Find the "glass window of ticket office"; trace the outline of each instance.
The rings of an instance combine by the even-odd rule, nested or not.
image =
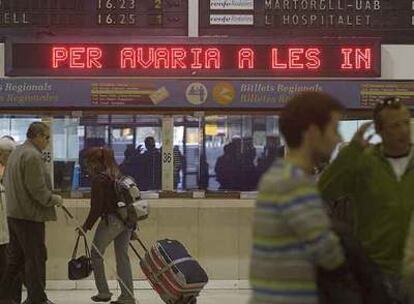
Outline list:
[[[84,155],[87,149],[96,146],[107,146],[113,149],[115,159],[120,167],[122,173],[134,177],[140,189],[144,191],[151,190],[161,190],[161,147],[162,143],[161,132],[161,122],[162,116],[158,115],[88,115],[80,118],[79,123],[82,132],[77,135],[80,141],[78,162],[79,170],[79,181],[75,181],[75,187],[84,188],[88,188],[90,184],[84,161]]]
[[[115,158],[121,169],[124,173],[134,176],[142,190],[161,190],[161,157],[160,153],[161,141],[161,115],[156,115],[86,115],[79,118],[75,118],[67,116],[53,116],[52,130],[53,134],[53,173],[55,189],[64,191],[89,190],[90,183],[84,162],[84,154],[89,147],[109,146],[113,149]],[[25,142],[27,129],[31,122],[43,120],[40,116],[28,115],[0,115],[0,137],[6,135],[12,136],[18,144]]]
[[[174,115],[174,155],[173,159],[174,181],[174,188],[179,191],[202,189],[213,191],[255,191],[261,176],[275,159],[283,157],[286,149],[278,131],[278,115],[208,115],[204,116],[184,115]],[[115,158],[124,174],[133,176],[142,190],[161,190],[162,115],[111,115],[85,115],[81,117],[55,116],[53,122],[54,180],[56,189],[68,191],[87,190],[90,185],[83,161],[83,156],[88,147],[109,145],[114,151]],[[27,128],[31,122],[41,120],[41,116],[20,115],[16,116],[2,115],[0,119],[0,136],[11,134],[19,144],[25,140]],[[345,142],[349,141],[358,127],[365,120],[348,120],[340,122],[340,130]],[[381,141],[377,136],[374,141]]]

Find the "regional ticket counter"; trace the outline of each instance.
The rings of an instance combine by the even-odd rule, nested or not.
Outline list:
[[[212,280],[229,280],[227,287],[247,288],[251,229],[255,192],[260,174],[273,157],[283,157],[284,151],[278,130],[278,108],[267,108],[275,102],[282,106],[290,96],[304,89],[327,92],[341,96],[341,101],[348,105],[347,120],[340,123],[348,139],[362,121],[370,118],[369,109],[374,97],[386,93],[399,91],[401,96],[414,93],[412,81],[354,80],[341,81],[331,80],[285,80],[263,79],[248,80],[220,79],[76,79],[8,78],[0,81],[3,90],[2,97],[15,107],[3,107],[0,122],[2,134],[10,134],[20,141],[24,140],[26,128],[31,121],[39,119],[49,121],[53,129],[53,145],[45,156],[52,169],[56,189],[65,195],[65,203],[81,222],[85,218],[89,207],[88,180],[81,167],[82,150],[95,145],[107,145],[113,148],[119,165],[125,164],[125,156],[130,149],[141,154],[146,153],[145,138],[152,136],[161,155],[161,182],[143,192],[143,197],[150,199],[151,215],[140,227],[143,238],[148,242],[167,237],[181,239],[206,268]],[[74,224],[59,211],[58,222],[48,224],[48,245],[50,256],[48,263],[48,280],[66,280],[66,261],[71,252],[74,239]],[[88,288],[88,282],[71,282],[49,282],[47,286],[63,286],[70,288]],[[133,162],[126,166],[129,173],[142,177],[143,162]],[[231,145],[239,158],[234,164],[224,156]],[[133,102],[149,104],[148,108],[138,108]],[[87,107],[71,108],[77,103],[84,103]],[[150,96],[155,93],[158,103],[153,103]],[[143,279],[142,274],[135,273],[135,279]],[[50,107],[60,102],[62,107]],[[169,102],[177,106],[168,108]],[[25,105],[19,109],[16,103]],[[160,167],[154,164],[153,171]]]

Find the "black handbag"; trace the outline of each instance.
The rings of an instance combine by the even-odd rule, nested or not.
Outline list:
[[[92,270],[91,256],[90,253],[89,248],[87,244],[86,236],[80,233],[77,238],[75,246],[73,251],[72,258],[68,263],[68,278],[71,280],[77,280],[82,279],[87,277],[91,274]],[[77,256],[78,247],[81,236],[82,236],[84,240],[85,250],[85,255],[78,257]]]

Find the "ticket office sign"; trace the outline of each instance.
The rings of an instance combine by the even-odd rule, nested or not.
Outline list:
[[[0,106],[2,110],[12,114],[13,109],[45,109],[49,111],[58,110],[79,111],[95,109],[112,111],[113,109],[130,111],[131,109],[140,110],[169,109],[182,113],[183,110],[196,111],[212,110],[216,113],[224,111],[245,111],[259,110],[267,111],[282,109],[291,97],[303,91],[322,92],[335,96],[347,109],[371,109],[380,101],[387,97],[394,96],[399,97],[410,109],[414,109],[414,83],[409,80],[399,81],[378,80],[374,79],[343,80],[314,79],[304,80],[262,79],[139,79],[116,78],[103,78],[74,79],[60,78],[8,78],[0,79]]]
[[[414,40],[409,34],[414,30],[414,2],[410,0],[391,1],[387,0],[270,0],[254,1],[253,6],[243,0],[209,0],[200,2],[200,31],[202,35],[212,34],[249,35],[291,35],[306,36],[311,35],[318,36],[322,34],[326,36],[350,36],[383,37],[385,41],[405,41]]]
[[[97,76],[186,77],[328,77],[380,77],[380,46],[378,40],[372,39],[335,40],[331,39],[283,41],[273,41],[258,39],[244,42],[231,39],[227,42],[201,39],[182,39],[175,42],[168,42],[104,43],[58,43],[11,43],[6,46],[6,75],[11,76]]]

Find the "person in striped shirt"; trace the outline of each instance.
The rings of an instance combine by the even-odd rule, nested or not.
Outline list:
[[[318,304],[318,292],[316,280],[316,267],[331,271],[335,271],[344,268],[345,258],[339,239],[331,229],[329,219],[325,211],[312,174],[313,170],[317,164],[329,160],[333,150],[340,141],[338,130],[338,124],[343,108],[332,96],[318,92],[304,92],[290,99],[279,118],[279,127],[288,147],[286,159],[276,161],[269,169],[261,180],[255,209],[252,256],[250,270],[250,282],[253,289],[250,304]]]

